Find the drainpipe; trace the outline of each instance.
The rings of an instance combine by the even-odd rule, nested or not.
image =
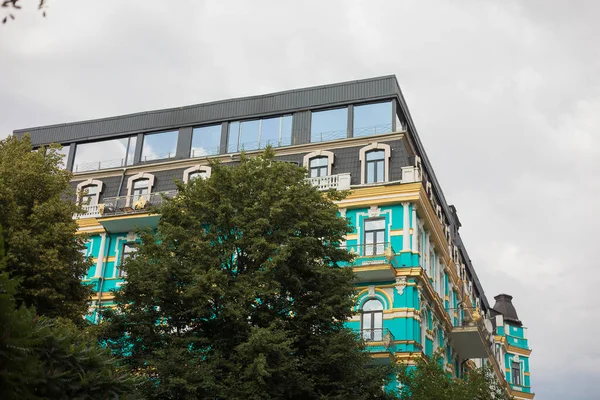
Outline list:
[[[110,235],[107,235],[106,244],[103,256],[103,261],[101,270],[101,274],[99,278],[98,302],[97,313],[97,321],[99,322],[100,315],[102,307],[102,301],[101,301],[103,290],[103,286],[105,279],[106,267],[108,255],[107,255],[110,250],[111,239]],[[118,190],[117,195],[119,197],[127,170],[126,166],[123,170]]]
[[[124,178],[127,170],[127,168],[123,168],[123,171],[119,186],[117,194],[117,198],[118,196],[119,198],[122,187],[122,186],[124,182]]]

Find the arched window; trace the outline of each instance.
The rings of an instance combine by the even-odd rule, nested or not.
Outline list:
[[[378,341],[383,340],[383,305],[379,300],[371,299],[364,303],[361,312],[361,328],[362,338],[366,341]]]
[[[309,177],[313,178],[314,177],[322,177],[328,175],[328,166],[329,162],[328,157],[324,156],[319,157],[315,157],[310,159],[309,166]]]
[[[391,149],[390,145],[382,143],[374,143],[360,149],[359,156],[361,163],[361,184],[369,184],[389,181],[389,161],[391,154]]]
[[[141,209],[145,207],[146,202],[150,200],[150,193],[152,193],[152,188],[154,187],[155,179],[154,175],[144,172],[132,176],[128,179],[127,190],[128,195],[126,199],[126,205],[128,206],[132,205],[136,209]]]
[[[78,201],[81,205],[86,206],[93,206],[98,204],[99,202],[100,193],[102,192],[103,182],[99,180],[92,179],[88,179],[77,184],[77,189]]]
[[[319,150],[306,154],[303,158],[303,166],[309,170],[309,177],[314,178],[323,177],[332,175],[332,169],[334,161],[334,153],[329,151],[323,150]]]

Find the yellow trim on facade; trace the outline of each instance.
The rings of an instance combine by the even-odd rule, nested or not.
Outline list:
[[[80,219],[76,219],[77,224],[79,228],[83,228],[88,227],[100,225],[97,220],[96,218],[78,218]]]
[[[508,344],[507,345],[507,350],[512,353],[516,353],[516,354],[528,356],[531,354],[532,350],[528,349],[524,349]]]
[[[145,213],[138,213],[136,214],[126,215],[122,215],[111,217],[107,217],[102,219],[101,221],[104,222],[119,220],[126,219],[130,219],[141,218],[146,217],[151,215],[155,215],[157,214]]]
[[[530,372],[524,372],[524,376],[530,376]]]
[[[106,258],[106,262],[114,262],[116,261],[116,257],[114,256],[110,256]]]
[[[345,239],[346,241],[351,240],[358,240],[358,234],[349,234],[347,235],[346,235]]]
[[[394,230],[390,230],[390,236],[402,236],[403,234],[403,229],[398,229]]]

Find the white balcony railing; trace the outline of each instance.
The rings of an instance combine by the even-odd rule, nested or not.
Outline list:
[[[346,190],[350,189],[350,183],[351,177],[350,173],[342,173],[344,174],[332,175],[328,176],[307,178],[307,181],[314,186],[319,190],[324,191],[332,189],[342,190]]]
[[[99,217],[101,214],[104,206],[102,203],[101,205],[95,204],[91,204],[87,205],[82,205],[81,207],[84,211],[83,213],[74,215],[74,218],[88,218]]]

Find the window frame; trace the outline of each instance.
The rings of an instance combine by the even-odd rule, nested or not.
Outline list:
[[[512,361],[511,364],[511,382],[513,385],[522,386],[521,365],[522,364],[518,361]],[[514,368],[516,364],[517,368]],[[515,371],[517,371],[516,375]]]
[[[350,108],[354,105],[350,104],[351,105],[338,106],[338,107],[318,109],[310,110],[310,122],[309,143],[321,143],[336,140],[340,140],[348,138],[350,132],[353,127],[349,127],[350,123],[348,116],[350,115]],[[324,113],[323,112],[335,111],[337,110],[345,110],[345,134],[341,137],[336,137],[328,138],[324,140],[322,134],[324,133],[339,132],[343,132],[343,130],[326,131],[318,132],[313,132],[313,128],[314,124],[313,118],[314,114]],[[321,140],[313,141],[313,134],[321,134]]]
[[[261,143],[261,137],[263,133],[263,120],[279,119],[278,141],[277,146],[273,146],[273,143],[268,143],[274,148],[289,146],[293,144],[293,127],[294,115],[290,113],[286,114],[267,116],[256,118],[229,121],[227,125],[227,140],[226,153],[238,153],[244,151],[255,151],[263,149],[266,147],[266,143]],[[246,123],[254,122],[258,122],[257,136],[255,141],[242,143],[240,140],[243,133],[243,124]],[[283,139],[284,118],[289,117],[291,118],[289,140],[289,144],[286,142],[287,138]],[[256,148],[245,149],[243,144],[250,144],[253,143],[258,143]],[[235,133],[235,139],[232,135],[232,124],[238,124],[237,133]]]
[[[359,154],[359,158],[361,165],[361,184],[363,185],[367,184],[372,185],[384,183],[389,182],[389,173],[390,165],[391,149],[390,145],[383,143],[378,143],[376,142],[371,144],[360,149]],[[382,182],[367,183],[367,153],[376,150],[383,150],[384,154],[384,160],[383,158],[384,166],[384,178]]]
[[[142,172],[144,173],[139,173],[132,176],[128,179],[127,188],[126,206],[130,206],[133,201],[134,203],[133,196],[134,185],[136,181],[144,180],[148,180],[148,191],[147,195],[153,194],[153,188],[155,183],[155,179],[154,175],[146,172]]]
[[[364,302],[361,308],[360,324],[361,338],[366,341],[379,341],[383,340],[383,315],[384,305],[379,299],[375,298],[370,298]],[[364,307],[370,302],[377,302],[381,307],[381,309],[364,311]],[[370,316],[370,323],[368,328],[365,328],[364,322],[364,318],[365,314]],[[376,327],[376,314],[380,316],[381,326]],[[380,330],[379,334],[376,333],[377,330]]]
[[[119,263],[117,267],[117,278],[126,278],[127,274],[122,268],[124,261],[129,258],[138,251],[137,247],[134,247],[135,242],[126,242],[121,243],[119,258]],[[130,248],[130,251],[125,251],[126,248]]]
[[[303,158],[303,166],[308,170],[308,174],[310,178],[310,162],[313,158],[322,157],[328,157],[327,173],[327,177],[332,175],[332,170],[334,162],[334,153],[330,151],[324,150],[319,150],[306,154]]]
[[[86,188],[90,186],[97,186],[98,188],[97,192],[95,195],[96,199],[95,205],[100,204],[99,199],[104,186],[103,182],[99,180],[93,179],[90,178],[81,182],[77,185],[77,203],[81,205],[84,197],[83,193]],[[92,204],[90,201],[90,205]]]
[[[385,254],[386,233],[386,219],[381,217],[375,218],[369,218],[363,220],[363,237],[364,251],[363,255],[368,256],[374,256],[381,255]],[[375,222],[377,221],[383,221],[384,225],[383,228],[377,229],[373,229],[367,230],[367,224],[370,222]],[[381,233],[383,241],[379,242],[375,241],[372,243],[367,243],[367,233],[374,233],[374,241],[378,237],[377,233]],[[369,255],[369,245],[373,246],[372,251]]]
[[[179,129],[171,130],[153,132],[147,132],[143,134],[141,144],[140,163],[149,163],[158,161],[169,160],[176,158],[177,152],[177,148],[179,140]],[[161,135],[162,134],[174,134],[175,140],[175,146],[173,153],[168,152],[168,157],[158,157],[163,155],[166,153],[157,154],[157,158],[145,159],[144,152],[145,147],[147,138],[153,136]]]

